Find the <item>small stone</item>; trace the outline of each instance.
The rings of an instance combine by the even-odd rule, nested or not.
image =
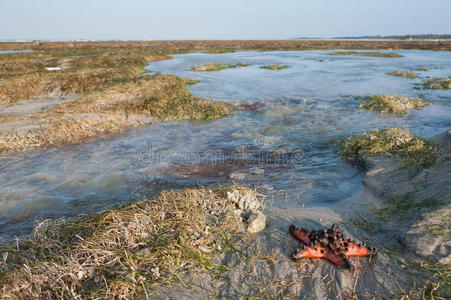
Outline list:
[[[247,231],[252,234],[254,234],[260,232],[265,228],[266,222],[266,217],[262,212],[253,210],[250,215],[247,222],[248,226]]]

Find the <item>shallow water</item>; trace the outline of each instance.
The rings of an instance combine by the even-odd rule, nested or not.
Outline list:
[[[221,101],[244,104],[260,103],[264,106],[256,110],[240,112],[216,121],[200,122],[171,122],[145,126],[77,146],[36,150],[14,155],[0,156],[0,237],[6,239],[29,234],[35,222],[46,218],[67,217],[112,206],[119,203],[153,196],[161,190],[208,184],[242,183],[257,186],[268,196],[269,205],[284,207],[315,206],[339,207],[342,201],[361,191],[361,172],[334,154],[330,140],[376,128],[395,127],[408,128],[419,136],[430,137],[451,127],[451,91],[417,90],[414,84],[429,76],[451,76],[451,52],[417,51],[398,51],[404,58],[378,58],[354,56],[328,56],[329,51],[259,52],[249,51],[214,55],[198,53],[175,56],[173,60],[162,61],[149,64],[149,71],[173,74],[199,80],[189,88],[194,95]],[[411,96],[422,95],[434,105],[401,117],[386,116],[359,110],[357,97],[377,93],[387,93]],[[191,72],[191,66],[207,63],[241,63],[252,66],[212,72]],[[384,74],[396,70],[413,70],[420,66],[430,68],[425,72],[418,72],[419,78],[414,80],[389,76]],[[288,64],[290,68],[282,70],[264,70],[259,67],[267,64]]]
[[[0,55],[3,54],[20,53],[31,53],[34,51],[30,50],[1,50],[0,53]]]

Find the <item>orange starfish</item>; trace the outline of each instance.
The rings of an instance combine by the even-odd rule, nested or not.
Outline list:
[[[310,232],[303,228],[299,229],[294,225],[290,225],[289,231],[294,238],[306,245],[301,248],[298,248],[292,256],[293,259],[310,258],[324,258],[337,266],[341,266],[349,269],[351,266],[347,257],[354,256],[367,256],[371,257],[377,254],[377,249],[363,245],[349,239],[345,239],[337,224],[333,224],[329,230],[312,230]]]

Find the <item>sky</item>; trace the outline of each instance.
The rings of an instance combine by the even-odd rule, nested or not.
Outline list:
[[[0,0],[0,39],[55,40],[81,39],[96,40],[157,40],[180,39],[283,39],[299,37],[327,37],[373,35],[396,35],[422,33],[451,34],[451,0],[279,0],[275,1],[265,0],[121,0]]]

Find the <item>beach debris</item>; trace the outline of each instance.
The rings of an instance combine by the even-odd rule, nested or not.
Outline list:
[[[257,193],[251,189],[247,189],[243,190],[235,188],[230,191],[227,191],[227,198],[235,203],[238,209],[244,212],[250,211],[257,210],[261,207],[261,203],[257,198]]]
[[[265,229],[266,221],[266,216],[258,209],[263,209],[263,205],[261,201],[257,198],[258,195],[256,191],[251,189],[245,188],[233,188],[229,191],[227,191],[227,198],[235,203],[236,208],[234,211],[235,215],[241,216],[243,220],[247,223],[247,229],[248,233],[254,234],[260,232]]]

